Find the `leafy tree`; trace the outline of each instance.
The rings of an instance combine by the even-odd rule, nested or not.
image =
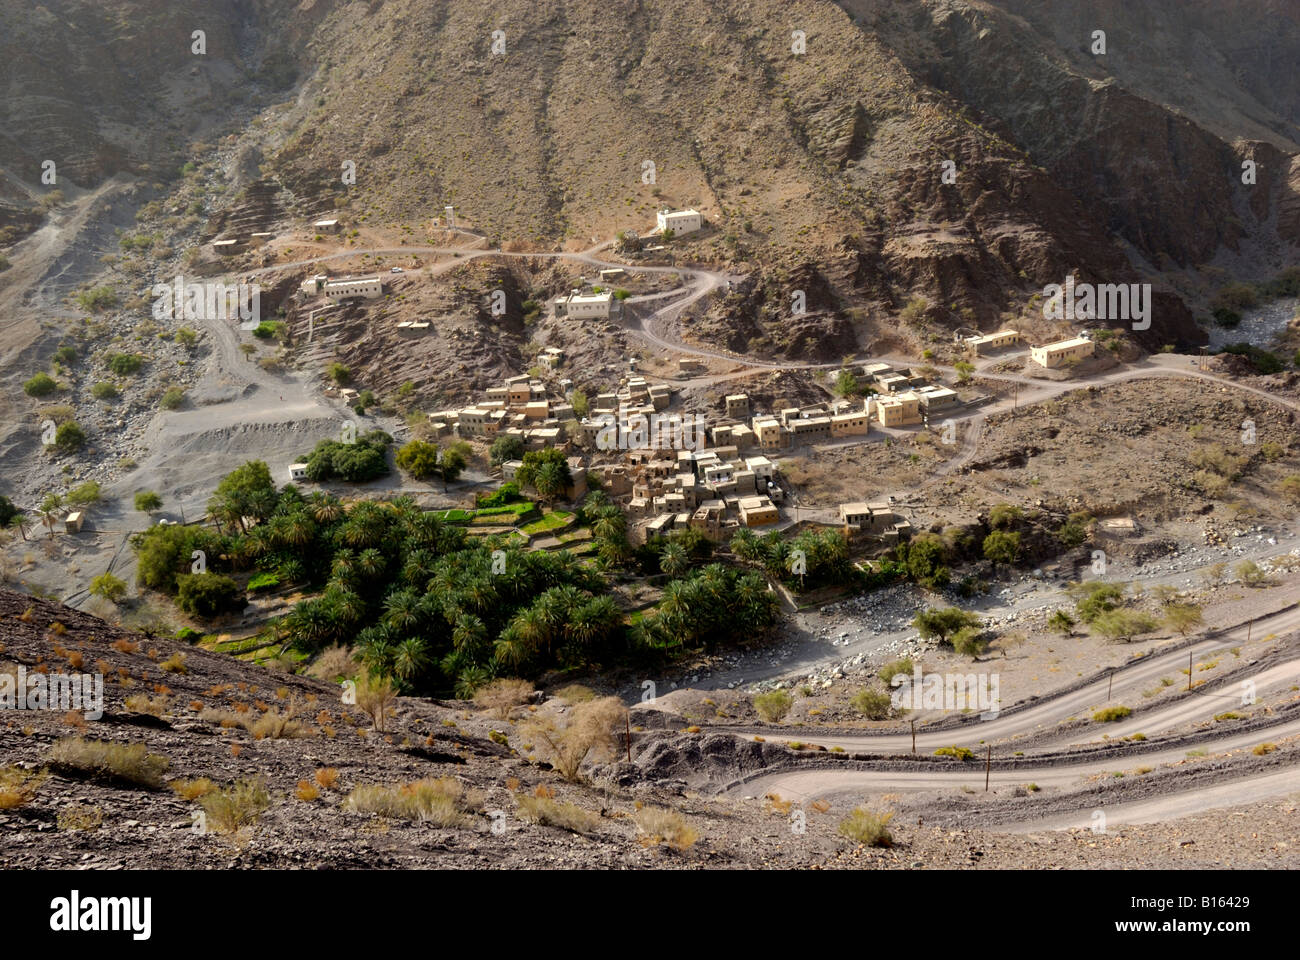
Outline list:
[[[438,465],[438,445],[416,439],[409,442],[400,448],[396,456],[397,466],[418,480],[425,481],[431,479],[439,474]]]
[[[1003,503],[995,505],[990,511],[990,526],[995,530],[1007,529],[1014,526],[1023,519],[1023,510],[1016,505]]]
[[[1048,627],[1054,631],[1069,637],[1076,622],[1066,610],[1058,609],[1048,618]]]
[[[983,540],[983,551],[985,558],[996,564],[1012,565],[1018,560],[1020,545],[1020,532],[1009,532],[1001,530],[994,530]]]
[[[524,445],[521,438],[512,434],[504,434],[497,437],[492,444],[490,450],[490,462],[493,466],[497,466],[507,461],[522,459],[524,452]]]
[[[387,455],[391,437],[381,431],[372,431],[359,437],[352,444],[331,440],[322,440],[305,460],[307,477],[316,483],[336,478],[353,483],[370,481],[390,472]]]
[[[900,561],[906,564],[908,575],[915,581],[928,589],[937,589],[947,585],[951,576],[946,565],[947,549],[943,541],[934,533],[924,532],[917,535],[908,543],[900,545],[896,552]]]
[[[1165,622],[1168,627],[1178,631],[1181,635],[1186,636],[1188,632],[1203,625],[1204,619],[1200,605],[1188,603],[1171,603],[1165,607]]]
[[[68,503],[75,506],[86,507],[98,502],[101,498],[101,485],[94,481],[87,481],[70,491],[67,496]]]
[[[980,627],[981,621],[977,615],[954,607],[948,608],[929,608],[916,614],[913,619],[912,624],[925,639],[937,638],[940,643],[949,643],[954,634],[966,627]]]
[[[127,583],[107,572],[92,579],[89,591],[92,595],[102,597],[114,603],[118,603],[127,593]]]
[[[140,512],[151,513],[161,509],[163,503],[162,499],[156,492],[150,491],[140,491],[135,494],[134,499],[134,506],[136,510]]]
[[[1091,622],[1092,628],[1111,640],[1128,640],[1134,636],[1154,630],[1158,625],[1158,621],[1144,612],[1121,608],[1116,608],[1098,614]]]
[[[117,376],[126,376],[134,374],[140,370],[144,361],[140,355],[127,353],[113,353],[108,355],[105,362],[109,370]]]
[[[589,412],[589,399],[585,391],[576,388],[570,395],[570,402],[573,408],[575,416],[582,418],[588,416]]]
[[[1099,581],[1090,581],[1085,583],[1071,586],[1070,591],[1076,602],[1076,611],[1083,622],[1090,624],[1100,615],[1115,609],[1123,602],[1124,592],[1123,586]]]
[[[212,573],[182,574],[178,579],[177,605],[184,611],[203,618],[210,618],[228,610],[237,610],[244,605],[242,592],[235,581],[228,576]]]
[[[522,464],[516,475],[517,482],[524,486],[531,486],[544,501],[550,502],[559,497],[572,483],[571,472],[564,453],[557,449],[551,448],[538,451],[528,451],[523,455]]]

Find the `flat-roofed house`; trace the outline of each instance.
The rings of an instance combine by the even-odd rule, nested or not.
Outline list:
[[[296,483],[308,480],[307,469],[307,464],[304,462],[298,462],[289,465],[288,470],[290,481]]]
[[[331,218],[317,221],[312,225],[316,233],[338,233],[341,228],[340,220]]]
[[[583,295],[575,291],[566,298],[562,298],[559,302],[563,305],[565,314],[569,319],[609,319],[613,297],[609,292]]]
[[[738,505],[738,510],[741,522],[745,527],[754,527],[778,522],[779,518],[778,510],[769,497],[762,496],[740,498]]]
[[[372,276],[340,278],[328,280],[324,286],[324,294],[331,299],[338,300],[357,298],[373,299],[383,295],[383,280],[377,275]]]
[[[765,450],[777,450],[782,446],[783,432],[780,422],[773,418],[756,419],[753,423],[753,429],[756,435],[760,449]]]
[[[1086,337],[1077,337],[1037,347],[1031,347],[1031,359],[1042,366],[1050,369],[1059,367],[1067,362],[1084,359],[1093,356],[1095,349],[1094,341]]]
[[[867,409],[834,415],[830,418],[831,426],[831,436],[835,438],[858,435],[867,435],[869,431],[869,414]]]
[[[65,531],[70,534],[75,534],[81,532],[82,527],[84,520],[84,514],[80,511],[75,511],[68,514],[64,521]]]
[[[983,355],[1001,349],[1019,344],[1023,338],[1017,330],[1005,329],[989,334],[965,338],[964,343],[968,350],[977,355]]]
[[[921,407],[928,416],[956,405],[959,399],[956,392],[950,388],[932,385],[924,387],[916,391],[921,403]]]
[[[750,415],[750,401],[747,394],[726,395],[725,401],[726,409],[726,416],[731,419],[747,419]]]
[[[697,231],[702,228],[703,220],[701,213],[694,209],[671,211],[666,208],[657,212],[657,227],[660,232],[670,229],[676,234],[683,234]]]
[[[504,417],[504,412],[499,410],[493,410],[480,406],[459,410],[458,431],[461,436],[494,436],[498,433],[501,421]]]
[[[878,420],[883,427],[899,427],[921,423],[919,396],[913,390],[901,393],[878,397],[875,402]]]

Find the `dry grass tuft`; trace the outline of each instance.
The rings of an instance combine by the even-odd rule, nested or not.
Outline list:
[[[157,788],[163,786],[163,777],[170,763],[166,757],[148,752],[144,744],[125,744],[74,737],[62,739],[54,744],[50,756],[51,766],[59,772],[115,779],[149,788]]]
[[[450,828],[467,828],[472,822],[469,810],[479,805],[479,799],[464,790],[460,782],[451,778],[427,778],[404,784],[374,785],[360,785],[353,789],[344,802],[345,809],[355,812],[397,819],[434,823],[438,826]]]

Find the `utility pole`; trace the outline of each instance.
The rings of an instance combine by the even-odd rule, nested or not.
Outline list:
[[[1108,686],[1108,690],[1107,701],[1109,702],[1111,698],[1111,692],[1113,688],[1113,684],[1114,670],[1112,669],[1109,677]]]
[[[916,748],[915,719],[910,720],[911,725],[912,747],[912,753],[915,754],[916,752]]]
[[[1192,689],[1193,658],[1193,652],[1189,649],[1188,688],[1189,693]]]
[[[989,788],[989,784],[991,763],[991,745],[988,745],[986,757],[986,777],[985,792],[987,792]]]
[[[632,761],[630,749],[630,711],[625,714],[625,729],[626,743],[627,759],[629,763]]]

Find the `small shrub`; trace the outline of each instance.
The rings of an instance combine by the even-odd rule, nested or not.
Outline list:
[[[634,819],[637,826],[643,833],[642,844],[648,846],[664,843],[677,852],[684,852],[694,845],[699,838],[698,831],[678,812],[670,809],[646,807],[636,812]]]
[[[29,771],[15,765],[0,767],[0,811],[16,809],[30,803],[45,780],[47,775],[42,771]]]
[[[755,695],[752,702],[755,710],[764,721],[770,723],[779,723],[789,712],[793,704],[793,699],[787,691],[778,689]]]
[[[889,693],[871,688],[864,688],[856,694],[852,701],[853,707],[865,717],[870,720],[881,720],[889,717],[891,706],[891,698]]]
[[[501,678],[479,687],[474,693],[473,702],[481,708],[493,711],[498,719],[504,721],[508,719],[510,711],[515,707],[525,704],[531,697],[534,690],[533,684],[526,680],[511,678]]]
[[[1277,749],[1276,744],[1270,742],[1266,742],[1258,745],[1252,749],[1252,753],[1257,756],[1263,756],[1273,752]]]
[[[216,790],[216,784],[208,778],[197,778],[195,779],[185,779],[172,781],[169,785],[175,794],[180,798],[187,801],[194,801]]]
[[[844,820],[838,825],[838,833],[860,844],[875,847],[892,847],[893,839],[887,827],[894,814],[889,812],[877,814],[864,807],[858,807]]]
[[[934,751],[934,756],[947,756],[955,758],[964,762],[972,760],[974,756],[973,752],[969,749],[964,747],[950,746],[940,748]]]
[[[543,826],[551,826],[581,834],[593,833],[601,821],[599,816],[576,805],[557,801],[548,797],[521,795],[517,798],[518,812],[521,819]]]
[[[473,821],[466,810],[480,801],[467,794],[457,780],[450,778],[433,779],[427,778],[406,784],[378,785],[362,785],[354,788],[344,802],[344,808],[352,812],[420,822],[430,822],[445,828],[469,826]]]
[[[124,744],[74,737],[55,742],[50,755],[50,767],[64,773],[114,779],[151,788],[161,787],[169,762],[164,756],[148,753],[144,744]]]
[[[202,796],[200,802],[206,814],[209,826],[221,833],[234,833],[255,823],[271,802],[265,781],[259,778],[238,781],[226,788],[210,792]]]
[[[1129,707],[1121,705],[1102,709],[1094,713],[1092,717],[1093,722],[1099,723],[1110,722],[1115,722],[1126,718],[1131,715],[1132,711]]]
[[[339,779],[339,772],[337,768],[325,767],[317,770],[314,778],[317,785],[326,790],[334,790],[337,786]]]
[[[57,383],[47,373],[39,372],[24,383],[24,391],[28,396],[37,397],[45,397],[57,390]]]

